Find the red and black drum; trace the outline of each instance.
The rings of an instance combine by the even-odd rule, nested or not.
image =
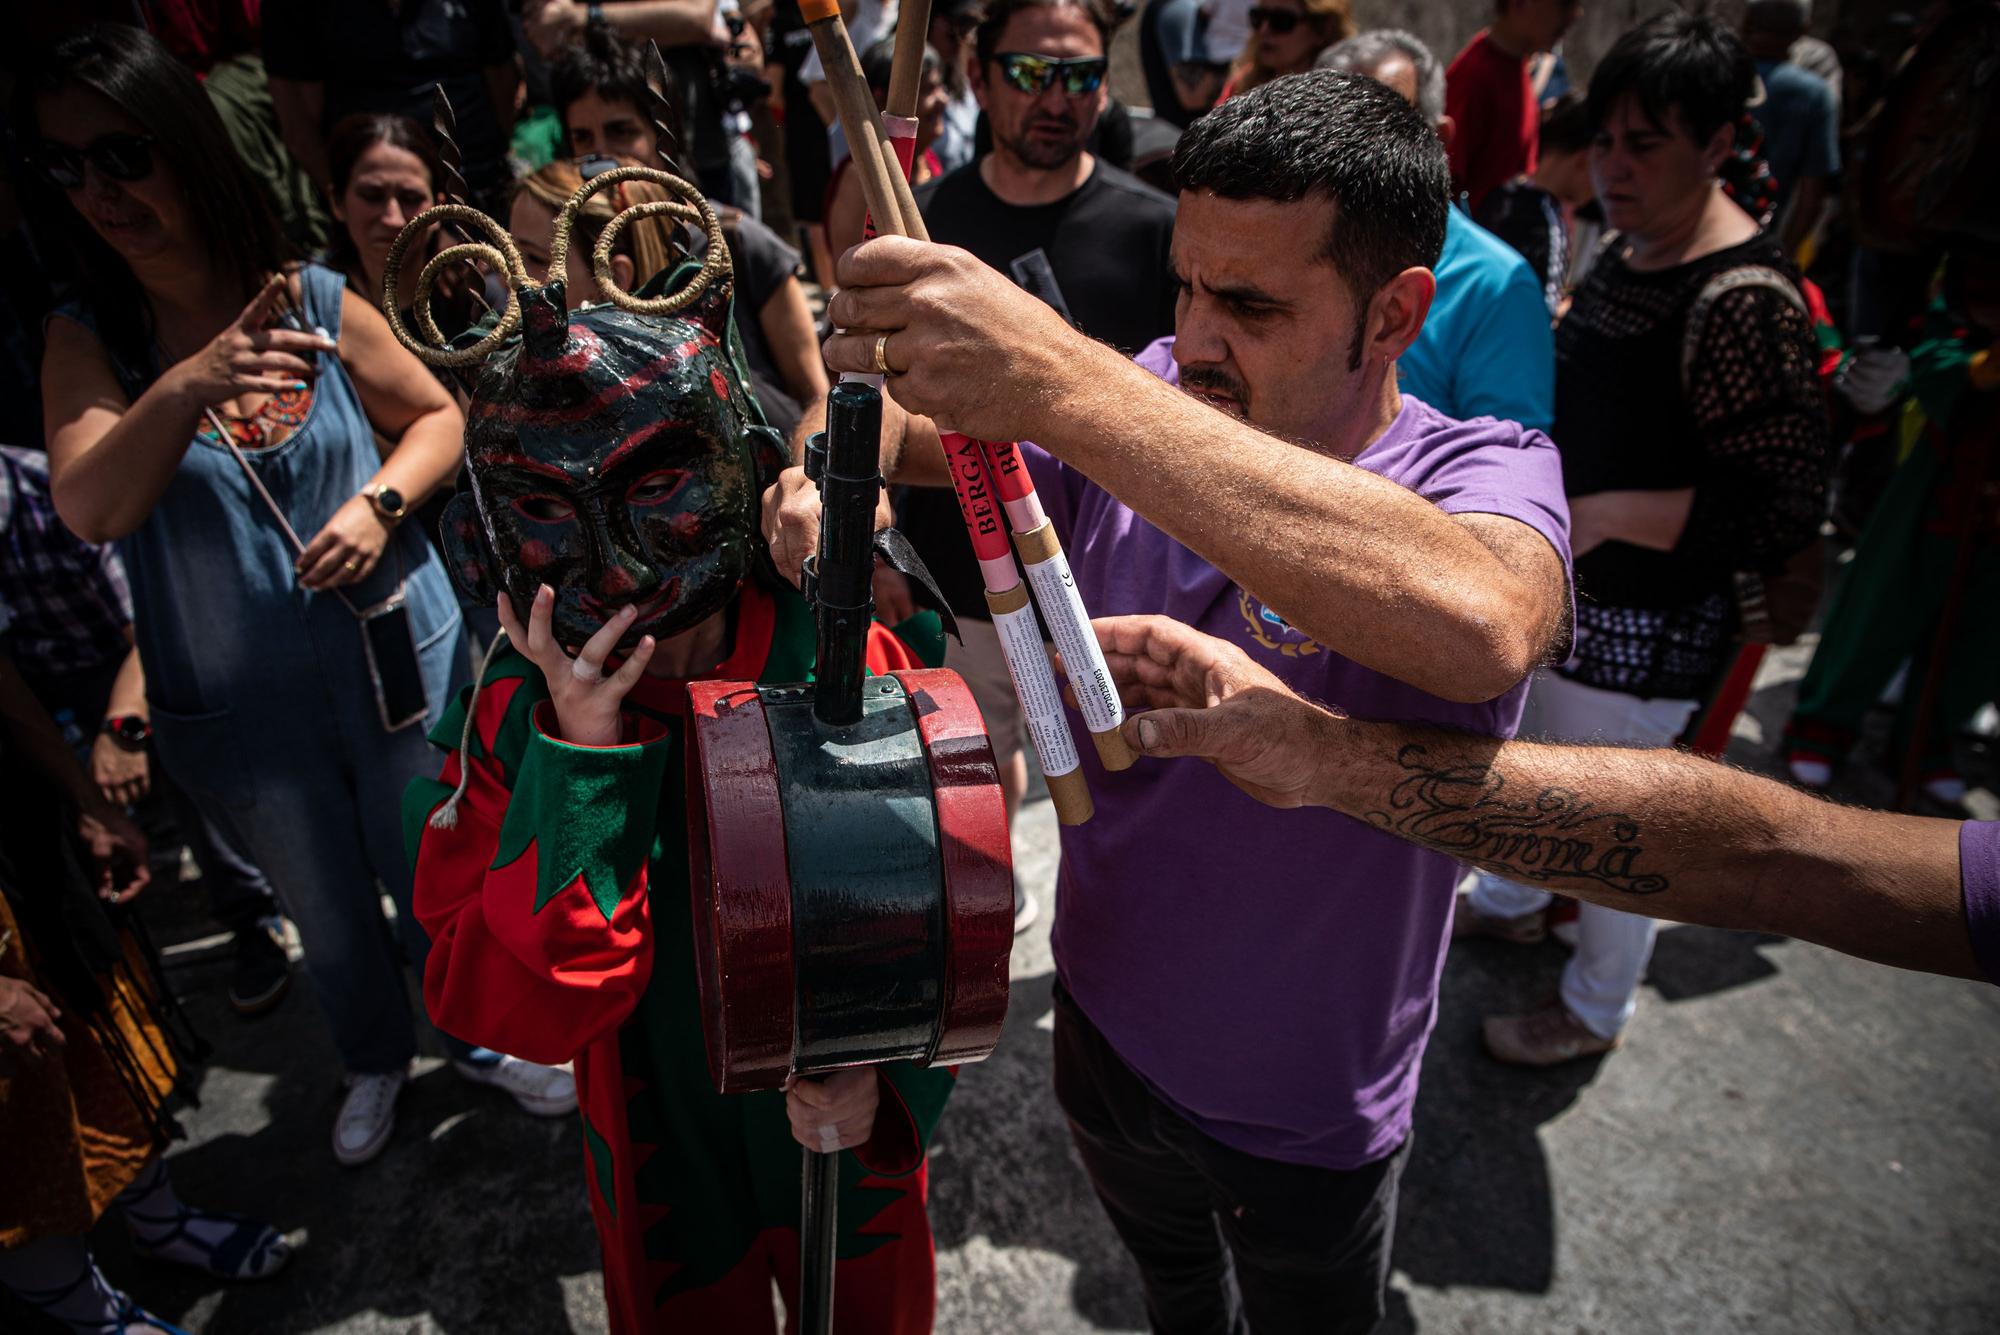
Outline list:
[[[865,403],[844,384],[830,394],[829,450],[821,484],[825,511],[817,569],[808,571],[820,621],[819,678],[813,684],[762,686],[747,682],[707,682],[691,686],[687,761],[691,876],[697,968],[712,1076],[722,1092],[775,1088],[791,1077],[896,1060],[955,1063],[980,1060],[994,1049],[1004,1021],[1012,931],[1012,872],[1005,807],[981,716],[964,681],[948,670],[914,670],[866,678],[860,665],[869,612],[872,562],[875,414],[842,428]],[[866,445],[843,465],[843,434]]]

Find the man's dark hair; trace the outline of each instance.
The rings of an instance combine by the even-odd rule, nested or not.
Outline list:
[[[998,54],[1000,36],[1013,16],[1029,9],[1073,7],[1080,10],[1098,32],[1104,52],[1108,56],[1113,32],[1119,23],[1108,0],[988,0],[982,10],[974,35],[974,48],[977,61],[982,69]]]
[[[1756,86],[1755,64],[1735,32],[1708,17],[1670,11],[1624,33],[1601,60],[1590,81],[1587,104],[1592,126],[1601,126],[1618,103],[1630,94],[1646,117],[1662,129],[1670,129],[1675,110],[1696,144],[1703,145],[1722,127],[1739,119]]]
[[[1334,219],[1321,254],[1344,278],[1358,307],[1349,369],[1359,369],[1367,305],[1386,282],[1409,267],[1434,267],[1444,246],[1450,185],[1447,159],[1436,132],[1410,103],[1377,80],[1341,71],[1320,69],[1276,80],[1222,103],[1183,132],[1173,157],[1173,176],[1181,191],[1208,191],[1227,199],[1293,202],[1316,196],[1334,203]]]
[[[622,40],[607,23],[590,23],[586,28],[583,40],[562,50],[549,69],[550,97],[568,135],[568,108],[591,91],[604,101],[624,101],[636,109],[640,116],[652,122],[657,111],[666,113],[669,142],[662,146],[677,153],[684,134],[685,113],[670,70],[664,105],[653,103],[646,75],[646,60],[642,46]]]

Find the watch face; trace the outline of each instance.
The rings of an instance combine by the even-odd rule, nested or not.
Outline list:
[[[400,516],[405,508],[405,502],[401,493],[394,488],[384,486],[376,492],[376,500],[379,507],[386,513],[393,516]]]
[[[146,740],[150,732],[148,724],[143,720],[135,716],[122,716],[109,721],[111,728],[121,740],[136,743]]]

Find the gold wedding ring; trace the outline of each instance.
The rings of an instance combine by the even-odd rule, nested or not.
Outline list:
[[[877,337],[874,347],[873,361],[876,372],[884,376],[892,376],[896,373],[889,364],[887,353],[888,334],[882,334]]]
[[[349,559],[343,563],[343,569],[350,574],[356,572],[359,568],[359,562],[355,559]]]

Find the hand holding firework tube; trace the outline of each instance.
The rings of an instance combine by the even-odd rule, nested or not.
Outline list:
[[[1074,755],[1058,706],[1043,702],[1043,685],[1054,686],[1019,580],[1014,574],[994,507],[995,496],[1003,502],[1044,618],[1073,675],[1079,703],[1103,763],[1110,769],[1126,769],[1134,759],[1120,732],[1124,715],[1059,543],[1012,444],[995,445],[946,434],[945,443],[963,516],[980,560],[988,601],[1052,791],[1075,770]],[[846,33],[836,10],[827,20],[808,16],[849,142],[861,141],[853,162],[879,227],[923,241],[929,238],[904,179],[897,175],[886,191],[874,174],[890,174],[880,130],[857,61],[837,58]],[[900,30],[888,112],[908,111],[897,99],[912,103],[922,57],[922,45]],[[1088,817],[1086,793],[1083,802],[1058,803],[1058,812],[1068,824]],[[896,195],[893,213],[885,196]],[[901,227],[881,226],[892,217]]]

